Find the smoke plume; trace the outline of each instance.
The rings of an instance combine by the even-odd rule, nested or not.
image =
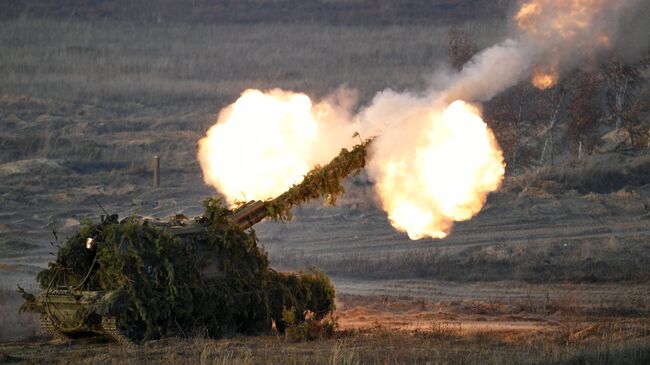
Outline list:
[[[356,141],[350,137],[355,130],[364,137],[374,137],[367,165],[369,176],[374,180],[379,201],[395,228],[406,233],[413,239],[428,237],[441,238],[447,235],[455,222],[469,219],[480,211],[489,193],[499,188],[505,169],[502,153],[487,125],[482,121],[477,103],[486,101],[508,88],[529,77],[534,85],[541,89],[553,87],[562,73],[580,64],[594,60],[604,51],[610,49],[621,36],[618,32],[621,19],[630,15],[641,0],[528,0],[520,3],[515,13],[509,38],[476,54],[459,72],[443,69],[437,71],[434,83],[427,92],[396,92],[389,89],[378,93],[369,104],[355,114],[348,112],[354,104],[349,95],[341,94],[314,105],[305,95],[275,90],[265,94],[258,91],[246,91],[238,101],[222,112],[217,123],[200,143],[200,160],[207,180],[231,200],[272,198],[297,182],[312,166],[326,162],[340,147],[349,147]],[[238,155],[237,140],[251,139],[251,132],[254,139],[243,158]],[[253,96],[260,101],[248,103]]]

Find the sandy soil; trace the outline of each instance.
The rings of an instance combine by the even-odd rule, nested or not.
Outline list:
[[[403,330],[446,330],[467,333],[482,331],[555,331],[569,323],[579,323],[583,326],[588,326],[596,322],[613,318],[632,326],[645,326],[650,307],[643,304],[650,295],[650,285],[586,285],[578,284],[526,285],[510,282],[466,284],[455,284],[447,282],[433,282],[421,280],[385,281],[336,280],[338,293],[342,294],[336,307],[342,328],[367,328],[380,327]]]
[[[401,283],[396,290],[393,283],[363,283],[338,280],[339,286],[336,315],[340,326],[335,339],[295,344],[276,334],[249,338],[236,337],[214,341],[206,339],[165,339],[148,343],[135,349],[125,349],[100,339],[79,339],[69,343],[54,340],[38,332],[27,338],[3,339],[0,343],[0,363],[106,363],[119,358],[130,363],[150,362],[183,363],[204,362],[207,351],[229,358],[216,363],[230,363],[236,357],[246,357],[241,363],[274,363],[274,356],[290,356],[296,363],[316,361],[330,363],[332,359],[298,360],[306,356],[319,356],[330,351],[340,351],[344,348],[355,351],[362,349],[377,353],[389,351],[379,357],[394,356],[396,360],[404,361],[415,352],[422,356],[438,356],[443,350],[446,359],[463,359],[471,353],[498,359],[493,361],[516,361],[512,359],[504,360],[502,351],[527,353],[531,356],[547,356],[554,351],[571,352],[577,349],[597,349],[600,343],[612,348],[621,345],[641,349],[649,345],[650,328],[649,311],[621,314],[613,306],[594,311],[604,299],[624,295],[630,290],[647,292],[648,286],[597,288],[593,286],[564,286],[547,288],[556,291],[580,291],[589,299],[584,302],[522,295],[530,289],[514,283],[501,283],[485,288],[469,285]],[[420,288],[420,298],[404,296],[404,289],[427,286],[426,295]],[[365,290],[383,289],[382,294],[362,295],[358,293],[361,286]],[[485,299],[485,294],[504,287],[510,288],[506,291],[500,290],[498,298]],[[464,349],[459,355],[452,348],[457,345]],[[366,354],[360,358],[373,359],[372,355]],[[439,297],[438,291],[450,293]],[[471,363],[482,363],[475,358]]]

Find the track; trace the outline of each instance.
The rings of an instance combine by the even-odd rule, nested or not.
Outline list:
[[[67,336],[58,329],[56,327],[49,315],[45,314],[41,314],[39,318],[41,329],[46,333],[50,335],[57,340],[66,342],[70,340]]]
[[[138,346],[120,331],[120,330],[115,317],[102,317],[102,330],[104,335],[108,337],[122,346],[129,348],[134,348]]]

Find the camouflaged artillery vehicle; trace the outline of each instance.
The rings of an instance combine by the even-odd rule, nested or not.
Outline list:
[[[39,313],[42,328],[56,338],[67,339],[90,335],[107,337],[127,346],[166,336],[190,336],[197,335],[215,337],[234,333],[255,334],[271,332],[273,323],[282,332],[287,325],[283,313],[291,310],[294,324],[305,321],[308,316],[313,320],[320,320],[334,311],[334,288],[327,276],[320,272],[280,273],[270,268],[266,254],[258,245],[252,226],[269,216],[281,220],[290,219],[292,206],[323,196],[331,204],[342,191],[341,180],[350,174],[357,173],[365,164],[365,148],[368,141],[350,151],[344,150],[325,167],[317,167],[306,175],[303,181],[275,199],[267,201],[252,201],[230,211],[219,199],[208,199],[204,202],[205,214],[191,220],[183,216],[176,216],[166,222],[129,217],[119,221],[117,215],[104,215],[99,223],[85,222],[79,232],[60,247],[56,260],[37,276],[42,292],[35,296],[20,289],[26,301],[20,310]]]

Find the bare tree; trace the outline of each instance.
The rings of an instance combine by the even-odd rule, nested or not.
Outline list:
[[[650,65],[650,54],[639,61],[633,62],[626,62],[616,57],[612,56],[609,61],[604,64],[602,68],[603,73],[607,86],[607,92],[608,120],[613,121],[616,129],[628,124],[633,124],[638,121],[639,113],[632,106],[635,102],[639,90],[645,81],[644,72]]]
[[[573,97],[569,106],[569,118],[567,124],[567,132],[569,139],[571,152],[575,154],[581,149],[587,150],[591,150],[595,142],[593,135],[593,131],[597,125],[598,120],[602,117],[603,112],[599,97],[602,86],[602,81],[598,74],[594,72],[579,71],[570,77],[568,82],[572,88]]]
[[[650,119],[646,116],[650,116],[650,85],[646,84],[645,88],[642,88],[635,99],[631,104],[629,113],[640,117],[633,123],[629,123],[627,127],[630,133],[632,140],[632,144],[638,148],[646,148],[650,149]],[[644,114],[646,118],[641,118]]]
[[[514,175],[524,166],[530,163],[531,156],[530,143],[535,136],[539,127],[531,121],[538,118],[539,111],[535,104],[537,99],[534,95],[537,91],[527,82],[522,82],[495,97],[484,105],[484,118],[494,132],[505,155],[507,165]]]
[[[555,151],[554,147],[555,141],[555,130],[557,125],[560,120],[560,115],[564,107],[568,92],[567,86],[564,82],[560,82],[550,89],[541,92],[549,96],[541,102],[543,102],[545,108],[548,112],[548,125],[539,136],[542,138],[546,136],[539,162],[539,165],[543,165],[546,159],[547,151],[550,156],[550,162],[552,166],[555,161]]]
[[[448,38],[449,55],[451,64],[455,69],[460,70],[478,51],[478,47],[472,36],[476,30],[472,29],[466,30],[454,25],[449,29]]]

